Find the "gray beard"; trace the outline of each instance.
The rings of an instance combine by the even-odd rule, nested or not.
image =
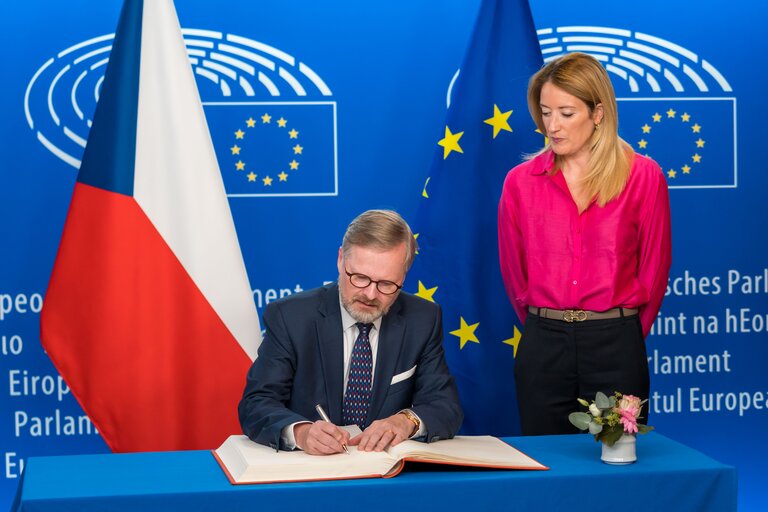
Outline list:
[[[374,322],[381,317],[387,314],[391,306],[391,304],[384,309],[373,312],[367,312],[357,311],[353,309],[355,299],[347,300],[342,296],[342,303],[345,309],[353,319],[357,322],[366,324]]]

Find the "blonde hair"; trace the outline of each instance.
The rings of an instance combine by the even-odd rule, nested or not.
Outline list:
[[[347,257],[352,246],[367,247],[375,247],[381,249],[392,249],[404,243],[406,247],[405,271],[407,272],[411,265],[418,247],[410,227],[397,212],[390,210],[368,210],[355,218],[349,225],[343,238],[342,249],[345,257]]]
[[[542,111],[540,103],[541,91],[544,84],[550,83],[584,102],[592,115],[599,104],[602,108],[603,116],[601,121],[596,127],[590,141],[591,154],[589,159],[587,172],[583,179],[584,186],[589,198],[595,198],[601,207],[618,196],[623,190],[628,180],[634,153],[631,147],[618,136],[618,114],[614,90],[607,73],[599,61],[587,54],[575,52],[563,56],[549,62],[530,79],[528,90],[528,105],[531,116],[541,132],[546,133],[542,117]],[[555,155],[555,165],[552,172],[561,167],[562,162],[559,156]],[[551,149],[551,144],[547,144],[537,155]]]

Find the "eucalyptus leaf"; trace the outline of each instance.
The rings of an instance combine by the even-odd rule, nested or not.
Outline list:
[[[595,403],[599,409],[607,409],[612,407],[612,406],[607,396],[603,393],[598,391],[595,398]],[[615,397],[614,402],[615,404]]]
[[[589,425],[589,433],[595,435],[599,434],[603,430],[603,426],[592,421]]]
[[[588,413],[580,412],[574,412],[569,414],[569,421],[576,427],[581,430],[586,430],[589,428],[591,421],[591,417]]]

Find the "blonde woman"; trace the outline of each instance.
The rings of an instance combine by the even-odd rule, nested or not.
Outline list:
[[[499,205],[499,244],[501,268],[508,295],[524,326],[514,368],[522,429],[525,436],[577,432],[567,419],[568,413],[578,409],[577,397],[593,397],[598,390],[610,395],[616,390],[645,398],[649,397],[649,375],[644,341],[660,308],[666,287],[671,259],[670,210],[666,180],[657,163],[634,152],[618,135],[618,117],[614,91],[605,69],[594,57],[574,52],[551,61],[530,79],[528,93],[529,110],[538,127],[547,137],[547,145],[533,157],[508,172]]]

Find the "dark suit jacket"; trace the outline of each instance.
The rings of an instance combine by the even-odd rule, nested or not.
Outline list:
[[[238,409],[240,422],[244,433],[255,442],[282,449],[280,438],[282,428],[297,421],[317,421],[316,403],[324,407],[333,423],[341,425],[343,396],[343,337],[338,286],[334,284],[298,294],[270,303],[264,311],[263,318],[266,334],[258,352],[258,356],[248,373],[246,386]],[[456,386],[445,361],[442,345],[442,324],[440,307],[432,302],[401,292],[381,323],[371,402],[367,422],[387,417],[405,408],[411,408],[421,419],[427,430],[425,439],[429,442],[453,437],[459,429],[463,417]],[[416,367],[410,378],[391,384],[392,377]]]

